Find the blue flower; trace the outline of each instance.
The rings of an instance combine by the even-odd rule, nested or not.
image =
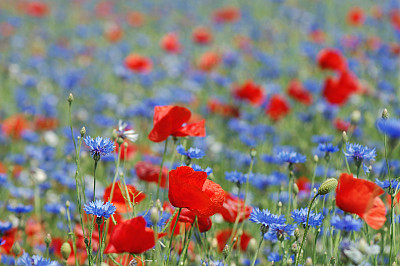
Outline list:
[[[33,209],[34,208],[30,205],[27,205],[19,204],[14,206],[12,205],[7,205],[7,210],[14,212],[18,214],[27,213],[32,211]]]
[[[264,238],[271,239],[274,237],[275,237],[278,239],[285,236],[285,235],[292,236],[294,235],[294,232],[297,226],[296,225],[288,224],[277,224],[275,223],[270,225],[269,230],[264,236]]]
[[[258,208],[254,208],[251,213],[249,218],[249,222],[250,221],[257,224],[261,224],[267,227],[271,226],[273,224],[283,224],[287,221],[283,215],[279,216],[271,213],[268,209],[261,210]]]
[[[7,221],[7,222],[0,221],[0,234],[4,234],[4,233],[12,228],[12,223]]]
[[[376,125],[377,129],[382,133],[392,138],[399,138],[400,136],[400,120],[398,119],[385,119],[381,118],[377,120]]]
[[[354,160],[355,163],[358,168],[363,162],[363,167],[365,172],[368,173],[369,171],[364,162],[369,162],[374,160],[376,156],[376,153],[375,148],[371,149],[366,146],[365,147],[359,144],[354,144],[346,143],[346,151],[343,151],[344,155],[348,158]]]
[[[318,149],[322,152],[329,153],[334,153],[340,150],[339,149],[337,146],[333,146],[332,143],[321,143],[318,145]]]
[[[293,151],[282,151],[278,153],[277,158],[281,163],[287,163],[291,164],[300,163],[304,163],[306,160],[306,156],[303,155]]]
[[[59,214],[61,210],[63,207],[63,205],[59,203],[48,203],[50,204],[45,204],[44,207],[45,211],[49,213],[55,214]]]
[[[98,217],[103,217],[106,219],[108,218],[115,213],[116,209],[116,208],[112,203],[108,202],[104,203],[104,202],[100,200],[96,200],[95,202],[89,202],[89,204],[85,204],[84,208],[83,208],[87,214],[90,214],[95,215]]]
[[[291,216],[295,222],[299,224],[304,224],[302,225],[306,226],[307,220],[307,216],[308,208],[303,208],[292,211],[292,216]],[[310,210],[309,221],[308,225],[313,227],[315,228],[321,225],[324,218],[324,216],[320,213],[317,214]]]
[[[103,139],[103,138],[98,136],[95,140],[89,136],[88,136],[83,139],[86,145],[88,146],[93,159],[97,161],[100,160],[101,156],[104,156],[112,152],[115,148],[115,146],[113,142],[108,138]]]
[[[347,215],[342,218],[336,215],[331,218],[331,225],[336,228],[336,229],[341,230],[348,232],[355,231],[360,231],[363,225],[363,221],[360,219],[354,218],[350,215]]]
[[[225,179],[229,181],[240,185],[246,182],[246,175],[245,175],[242,173],[235,171],[233,172],[225,172]]]
[[[206,172],[208,176],[209,175],[214,171],[209,167],[207,167],[207,168],[203,170],[199,165],[193,164],[192,163],[192,167],[195,171],[199,171]]]
[[[159,228],[163,228],[168,220],[171,216],[171,214],[167,212],[164,211],[160,216],[160,218],[158,222],[157,221],[157,225]],[[142,215],[146,222],[146,227],[153,227],[154,225],[152,221],[151,222],[150,211],[148,211],[148,212],[140,214],[139,215],[139,216]]]
[[[50,259],[46,259],[38,255],[33,255],[31,258],[30,255],[28,253],[24,253],[17,261],[17,265],[32,266],[58,266],[59,264],[55,261],[51,261]]]
[[[282,256],[278,254],[280,253],[275,252],[271,252],[268,256],[268,258],[267,256],[268,261],[273,262],[277,262],[281,261],[282,257]]]
[[[375,183],[383,189],[385,189],[389,188],[390,184],[389,180],[380,181],[379,179],[375,179]],[[397,189],[395,188],[399,185],[399,181],[395,180],[392,180],[391,184],[392,186],[392,188]]]
[[[191,159],[200,159],[204,157],[205,156],[205,152],[198,148],[190,148],[186,151],[184,147],[182,145],[178,145],[176,149],[178,153],[184,156],[186,156],[190,158]]]
[[[321,143],[327,143],[332,141],[333,140],[333,136],[329,135],[313,135],[312,138],[312,142],[320,144]]]

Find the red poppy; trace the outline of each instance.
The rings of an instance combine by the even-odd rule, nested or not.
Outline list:
[[[184,207],[181,211],[178,221],[181,223],[189,223],[192,227],[196,216],[195,212],[185,208]],[[198,216],[197,217],[197,222],[199,227],[199,231],[201,232],[205,232],[211,229],[212,223],[212,222],[209,216],[200,215]],[[171,231],[173,228],[173,226],[176,219],[175,215],[174,219],[171,224],[172,226]]]
[[[225,229],[216,233],[216,237],[218,244],[218,249],[221,253],[227,243],[228,240],[232,233],[232,229]],[[253,237],[249,234],[246,232],[244,230],[240,238],[240,244],[240,248],[242,252],[246,252],[248,244]],[[233,247],[235,249],[237,248],[237,244],[239,241],[237,241]]]
[[[16,240],[17,236],[16,237],[17,232],[17,228],[13,228],[9,230],[5,232],[4,232],[1,238],[1,239],[6,242],[4,244],[0,246],[0,253],[6,252],[4,253],[8,254],[11,254],[12,251],[11,250],[13,245]]]
[[[264,98],[264,92],[261,86],[254,83],[253,81],[249,80],[242,85],[234,89],[233,93],[236,98],[249,101],[252,104],[258,106],[261,104]]]
[[[34,119],[34,126],[36,130],[41,130],[45,131],[54,130],[57,128],[59,122],[57,118],[55,117],[47,117],[39,115],[36,115]]]
[[[161,142],[167,139],[170,135],[178,137],[190,136],[205,137],[205,120],[200,121],[192,124],[182,125],[189,121],[191,117],[191,112],[186,108],[178,106],[156,106],[153,121],[153,127],[152,131],[148,135],[149,140],[156,142]]]
[[[359,90],[359,84],[357,78],[350,72],[341,72],[339,79],[332,77],[328,77],[325,82],[323,90],[323,95],[326,100],[330,103],[336,105],[341,105],[345,104],[351,95]]]
[[[351,125],[351,123],[344,120],[340,118],[335,118],[333,122],[334,127],[339,131],[341,132],[346,131],[346,133],[349,129]]]
[[[347,15],[347,21],[350,25],[355,26],[359,26],[363,25],[365,21],[365,17],[364,10],[360,7],[352,7],[349,11]]]
[[[299,190],[299,192],[304,192],[309,193],[311,189],[311,184],[310,180],[306,177],[302,176],[296,180],[296,184]]]
[[[290,106],[284,97],[280,95],[276,94],[272,96],[267,105],[265,112],[273,121],[277,121],[279,120],[288,114],[290,110]]]
[[[27,3],[26,1],[25,11],[27,15],[35,17],[42,17],[46,16],[49,12],[50,11],[49,7],[45,2],[37,1],[28,1]]]
[[[296,80],[292,80],[289,84],[288,86],[288,90],[287,92],[289,96],[297,101],[306,105],[311,105],[313,101],[313,98],[311,93],[304,88],[300,81]]]
[[[211,51],[210,51],[202,54],[198,62],[198,66],[200,70],[206,71],[210,71],[216,67],[217,67],[221,60],[221,58],[219,54],[215,52]]]
[[[144,21],[144,15],[142,13],[134,11],[133,11],[129,13],[128,12],[126,19],[128,24],[133,27],[139,27],[143,25]]]
[[[22,115],[21,114],[17,114],[10,117],[4,120],[1,125],[1,129],[4,134],[14,139],[20,139],[22,132],[25,130],[31,129],[31,125],[29,121]]]
[[[113,13],[113,9],[114,5],[111,1],[99,1],[95,7],[95,12],[96,16],[102,17],[106,17],[111,15]]]
[[[144,161],[140,161],[136,163],[135,168],[136,173],[140,180],[143,180],[147,182],[152,182],[158,184],[159,180],[159,178],[160,166],[156,165],[154,165],[150,162]],[[166,188],[166,182],[168,175],[168,168],[164,167],[163,167],[161,179],[161,186],[162,188]]]
[[[244,220],[249,218],[250,214],[251,214],[252,208],[251,206],[245,206],[244,208],[244,201],[231,194],[226,192],[225,197],[225,199],[222,207],[219,212],[222,216],[224,220],[230,223],[234,223],[236,220],[238,216],[238,211],[240,207],[239,222],[243,222]]]
[[[107,40],[112,43],[115,43],[121,40],[123,36],[123,30],[121,26],[115,23],[109,23],[111,24],[107,24],[104,33],[104,35]]]
[[[174,54],[177,54],[181,52],[182,48],[181,44],[180,44],[178,35],[175,33],[169,33],[165,35],[164,35],[160,42],[160,44],[161,48],[165,50],[166,52]]]
[[[344,211],[359,215],[368,225],[375,229],[378,229],[382,227],[386,220],[386,210],[382,200],[378,197],[383,194],[384,190],[374,183],[367,180],[355,178],[351,174],[342,173],[339,179],[338,185],[336,189],[336,205]]]
[[[116,182],[114,189],[112,200],[112,202],[116,207],[117,208],[117,212],[124,213],[128,212],[128,205],[126,205],[126,201],[124,197],[125,193],[125,190],[120,182]],[[136,190],[136,188],[132,185],[126,185],[130,198],[130,202],[134,202],[136,204],[140,202],[145,199],[146,195],[142,192]],[[112,187],[112,183],[105,189],[103,197],[104,201],[109,201]],[[121,189],[121,187],[124,192],[123,194],[121,190]]]
[[[396,30],[400,30],[400,10],[396,9],[394,9],[390,11],[390,20],[392,25]]]
[[[241,15],[240,10],[238,7],[231,6],[227,6],[215,10],[212,15],[214,22],[219,23],[229,23],[234,22],[240,19]]]
[[[149,58],[136,54],[132,53],[125,58],[124,63],[126,67],[134,72],[141,73],[147,73],[151,72],[152,68],[152,62]]]
[[[187,208],[195,212],[196,215],[212,216],[221,209],[225,197],[225,193],[221,186],[207,179],[207,175],[205,172],[195,171],[190,167],[186,166],[182,166],[169,172],[169,192],[168,196],[171,203],[174,207],[183,208]]]
[[[319,66],[323,69],[327,69],[337,71],[346,71],[347,69],[347,61],[345,57],[343,56],[339,50],[332,48],[325,48],[318,53],[317,58],[317,62]]]
[[[192,37],[193,42],[194,42],[201,45],[205,45],[211,43],[213,39],[213,36],[211,32],[208,28],[201,26],[199,26],[193,30]]]
[[[150,249],[155,246],[154,231],[150,228],[146,228],[146,223],[145,219],[141,216],[128,220],[118,223],[112,231],[111,234],[109,243],[104,252],[105,254],[112,253],[123,253],[127,252],[130,253],[139,254],[144,252]],[[163,233],[158,235],[159,239],[167,234]],[[134,235],[134,239],[132,238]]]
[[[126,159],[128,160],[132,158],[138,150],[138,148],[137,146],[126,139],[125,139],[122,145],[122,149],[120,157],[121,160],[125,160]],[[118,154],[119,152],[119,146],[117,142],[115,142],[115,153]]]
[[[224,117],[239,117],[240,113],[238,108],[234,106],[229,104],[223,103],[216,99],[209,99],[207,103],[207,107],[210,112],[218,114]]]
[[[311,31],[309,34],[310,39],[314,42],[320,44],[324,43],[326,38],[326,36],[325,32],[319,29],[318,29]]]

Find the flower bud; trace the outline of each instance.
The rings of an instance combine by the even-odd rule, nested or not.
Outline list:
[[[82,127],[80,131],[81,138],[82,137],[86,134],[86,128],[84,127]]]
[[[361,116],[361,112],[359,110],[355,110],[351,113],[351,117],[350,117],[352,125],[353,124],[358,124],[359,120],[360,122]]]
[[[229,246],[228,245],[224,245],[226,246],[224,247],[222,253],[225,260],[229,254]],[[233,241],[235,242],[235,238]]]
[[[65,204],[66,208],[69,208],[70,206],[70,201],[67,200]]]
[[[294,242],[291,247],[291,252],[295,254],[297,254],[298,250],[298,247],[296,242]]]
[[[380,242],[382,237],[381,233],[377,233],[374,237],[374,243],[376,243]]]
[[[255,148],[251,148],[250,151],[250,155],[253,160],[257,154],[257,152]]]
[[[49,234],[47,234],[44,240],[44,241],[47,247],[48,246],[49,246],[52,240],[51,235]]]
[[[112,141],[115,141],[118,137],[117,130],[115,129],[114,128],[111,136]]]
[[[248,249],[251,253],[255,253],[257,250],[257,240],[255,238],[251,238],[248,245]]]
[[[318,155],[314,155],[313,159],[314,163],[318,163],[319,159]]]
[[[343,131],[342,136],[342,142],[348,142],[348,137],[346,131]]]
[[[72,93],[70,93],[68,97],[68,102],[71,104],[73,102],[74,98]]]
[[[332,256],[330,260],[330,264],[332,265],[336,265],[336,261],[335,257]]]
[[[19,243],[18,242],[14,242],[14,243],[11,250],[14,255],[17,256],[21,253],[21,247]]]
[[[157,208],[156,207],[152,207],[150,210],[150,219],[154,226],[158,223],[159,219],[159,213]]]
[[[299,192],[299,189],[297,184],[295,182],[293,185],[293,193],[296,197]]]
[[[312,266],[313,265],[312,260],[309,256],[306,260],[304,265],[307,266]]]
[[[269,227],[264,225],[263,223],[260,227],[260,230],[263,235],[265,234],[269,231]]]
[[[297,241],[300,237],[300,232],[298,228],[296,228],[294,232],[294,235]]]
[[[388,113],[387,109],[385,108],[382,113],[382,117],[384,120],[388,119],[389,116]]]
[[[64,260],[67,260],[69,257],[72,251],[71,246],[68,242],[64,242],[61,247],[61,253]]]
[[[289,265],[288,266],[293,264],[293,260],[290,256],[287,260],[287,264],[285,265]]]
[[[122,145],[124,143],[124,139],[120,137],[117,138],[117,143],[118,145]]]
[[[324,195],[329,193],[334,190],[335,190],[338,184],[338,183],[337,179],[333,178],[330,178],[328,179],[322,183],[318,190],[318,194],[320,195]]]

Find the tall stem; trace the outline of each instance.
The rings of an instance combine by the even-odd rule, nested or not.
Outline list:
[[[389,261],[389,265],[392,265],[392,261],[393,249],[395,238],[395,226],[394,221],[395,223],[394,216],[394,192],[392,187],[390,167],[388,157],[387,137],[385,133],[384,135],[384,146],[385,160],[388,174],[389,182],[389,192],[391,199],[391,208],[390,217],[391,221],[390,226],[390,246]]]
[[[259,242],[259,244],[257,250],[254,255],[251,266],[254,266],[258,255],[260,249],[263,241],[264,237],[262,236]]]
[[[167,263],[166,265],[168,266],[169,264],[170,256],[171,252],[171,248],[173,239],[176,226],[178,222],[179,218],[182,208],[179,208],[179,209],[176,220],[173,227],[169,244],[168,249]]]
[[[162,176],[162,172],[165,159],[166,155],[167,148],[168,142],[168,137],[165,141],[165,144],[162,158],[160,166],[159,176],[158,179],[158,183],[156,195],[156,200],[159,199],[159,192],[161,184]]]

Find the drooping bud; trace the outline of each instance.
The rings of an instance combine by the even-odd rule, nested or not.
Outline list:
[[[122,145],[124,143],[124,139],[120,137],[117,138],[117,143],[118,145]]]
[[[72,93],[70,93],[68,97],[68,102],[71,104],[73,102],[74,98]]]
[[[154,226],[158,223],[159,219],[159,213],[157,207],[152,207],[150,210],[150,219]]]
[[[322,183],[318,190],[318,194],[320,195],[324,195],[329,193],[334,190],[335,190],[338,184],[338,183],[337,179],[333,178],[330,178],[328,179]]]
[[[358,124],[359,120],[360,122],[361,116],[361,112],[358,110],[354,110],[351,114],[351,115],[350,119],[352,124]]]
[[[389,116],[388,113],[387,109],[385,108],[382,113],[382,117],[384,120],[388,119]]]
[[[64,242],[61,247],[61,254],[64,260],[68,260],[69,257],[72,251],[71,246],[68,242]]]

